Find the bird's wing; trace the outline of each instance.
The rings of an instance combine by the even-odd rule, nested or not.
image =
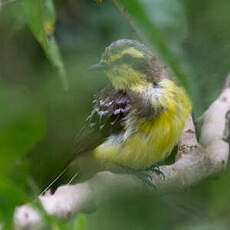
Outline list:
[[[129,97],[126,93],[112,89],[104,89],[97,95],[95,97],[93,101],[93,107],[92,111],[90,115],[87,119],[85,124],[81,130],[78,133],[73,144],[72,151],[68,155],[69,159],[63,168],[60,172],[55,178],[45,189],[42,193],[45,193],[59,178],[63,176],[66,171],[71,163],[80,155],[91,151],[104,142],[109,135],[115,134],[121,132],[124,128],[124,123],[131,109],[131,105]]]
[[[113,134],[121,132],[124,128],[124,123],[130,111],[131,107],[130,100],[128,96],[125,92],[119,91],[112,89],[105,89],[98,95],[94,97],[93,103],[93,107],[92,111],[85,124],[78,134],[75,139],[72,153],[73,157],[78,155],[92,150],[104,142],[106,138]]]

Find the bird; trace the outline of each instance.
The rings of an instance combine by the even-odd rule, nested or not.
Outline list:
[[[114,133],[110,133],[104,142],[95,148],[92,153],[95,158],[103,164],[108,162],[133,169],[139,170],[148,168],[152,165],[167,158],[178,141],[186,121],[191,111],[191,103],[184,89],[176,85],[169,77],[166,68],[154,54],[144,45],[137,41],[131,40],[123,39],[114,42],[106,48],[102,56],[100,63],[93,66],[94,69],[102,69],[108,77],[112,84],[113,89],[106,94],[103,92],[94,102],[93,116],[108,117],[115,120],[110,124],[120,129]]]
[[[100,169],[126,168],[134,171],[145,170],[165,160],[170,154],[178,141],[192,108],[191,102],[185,90],[174,81],[170,72],[165,65],[147,46],[136,40],[120,39],[106,47],[98,64],[93,65],[90,69],[93,70],[103,71],[110,81],[111,85],[102,90],[94,97],[92,111],[87,120],[85,125],[76,138],[70,162],[74,159],[78,162],[76,166],[80,172],[86,168],[93,168],[95,164],[100,165]]]

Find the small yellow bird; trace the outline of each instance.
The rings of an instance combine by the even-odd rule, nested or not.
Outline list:
[[[105,49],[99,64],[94,65],[91,69],[99,69],[104,71],[112,83],[112,87],[103,90],[100,94],[96,96],[93,102],[93,109],[86,124],[77,137],[71,157],[71,161],[76,159],[78,172],[87,171],[97,163],[107,169],[112,169],[114,165],[133,170],[145,170],[168,157],[174,147],[177,143],[187,119],[191,111],[191,103],[183,88],[179,87],[169,78],[167,70],[161,62],[142,44],[137,41],[123,39],[114,42]]]
[[[189,114],[191,111],[191,104],[189,99],[184,90],[169,79],[166,69],[154,55],[142,44],[136,41],[123,39],[114,42],[106,48],[99,64],[95,64],[94,68],[103,69],[112,83],[113,89],[102,94],[96,99],[92,116],[104,117],[115,120],[110,124],[119,128],[116,132],[110,133],[103,143],[96,147],[93,151],[93,156],[103,164],[110,163],[117,165],[139,170],[148,168],[169,156],[173,148],[177,143]]]

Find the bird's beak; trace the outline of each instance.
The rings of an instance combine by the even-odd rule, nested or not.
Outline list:
[[[106,65],[102,63],[99,63],[95,64],[89,67],[89,70],[95,70],[100,71],[105,69],[106,67]]]

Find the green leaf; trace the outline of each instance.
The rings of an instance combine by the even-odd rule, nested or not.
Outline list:
[[[115,4],[124,15],[132,16],[127,20],[130,20],[130,23],[138,33],[139,37],[143,38],[143,40],[147,40],[156,50],[162,58],[163,58],[174,73],[178,81],[189,91],[189,87],[188,80],[182,70],[180,62],[177,56],[173,53],[165,39],[162,32],[157,26],[153,16],[148,9],[147,5],[145,5],[146,1],[132,0],[133,1],[125,0],[113,0]]]
[[[44,116],[39,106],[35,104],[33,100],[26,94],[23,89],[18,86],[12,89],[0,87],[0,106],[1,110],[0,123],[0,194],[0,222],[4,220],[4,229],[13,229],[11,225],[13,212],[15,207],[24,203],[27,201],[28,189],[27,183],[30,176],[27,166],[26,159],[22,160],[21,156],[26,153],[34,147],[34,145],[44,137],[46,125]]]
[[[167,0],[142,0],[141,2],[145,11],[147,15],[150,19],[152,23],[154,23],[159,31],[160,32],[161,32],[170,48],[177,52],[178,47],[180,46],[182,41],[186,38],[188,33],[187,24],[187,20],[184,7],[181,1],[179,0],[173,0],[175,1]]]
[[[66,90],[68,89],[68,85],[67,81],[64,67],[61,55],[55,38],[53,34],[54,32],[55,20],[56,18],[54,5],[52,0],[23,0],[22,4],[26,20],[27,23],[35,37],[43,48],[48,58],[53,65],[57,69],[64,88]]]
[[[78,214],[76,219],[75,222],[74,226],[74,230],[86,230],[88,229],[87,224],[87,220],[85,215],[83,214]]]
[[[39,107],[28,101],[29,100],[20,90],[14,89],[14,91],[0,89],[0,106],[1,110],[0,123],[0,167],[1,169],[0,176],[9,172],[15,164],[17,159],[24,153],[25,153],[33,148],[35,144],[43,138],[45,134],[45,119],[43,114]]]
[[[20,184],[13,182],[10,178],[2,177],[0,176],[0,216],[1,224],[3,220],[4,222],[4,229],[12,229],[12,223],[13,213],[14,211],[16,206],[20,205],[27,202],[29,200],[28,199],[24,190]]]

